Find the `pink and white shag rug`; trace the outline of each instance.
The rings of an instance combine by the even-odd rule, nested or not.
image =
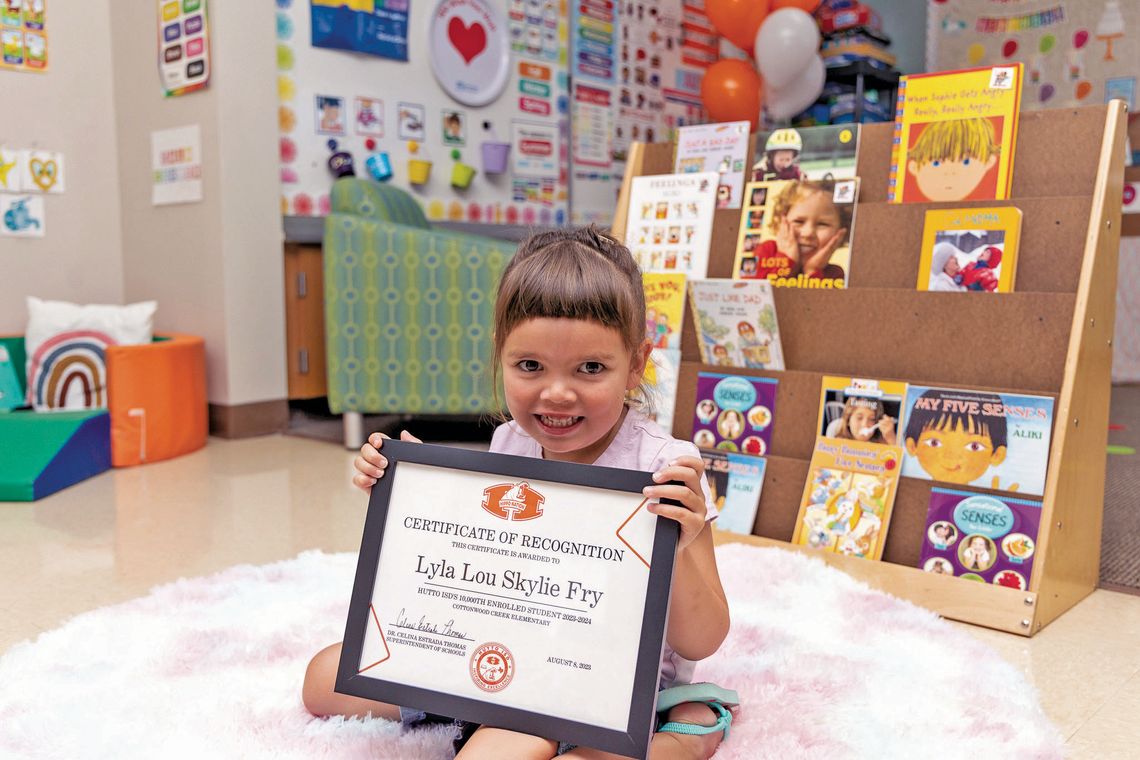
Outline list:
[[[149,758],[155,755],[204,758],[400,758],[434,760],[450,757],[450,728],[426,728],[402,733],[397,724],[384,720],[321,720],[308,715],[299,700],[303,674],[310,655],[342,636],[356,555],[307,552],[291,560],[259,567],[238,566],[209,577],[181,580],[155,589],[145,598],[79,615],[60,628],[14,647],[0,659],[0,757]],[[717,547],[720,570],[732,608],[733,628],[721,651],[699,665],[697,677],[739,690],[743,705],[717,760],[772,758],[1061,758],[1062,738],[1042,712],[1033,687],[990,648],[924,610],[874,590],[815,559],[776,549],[733,544]]]

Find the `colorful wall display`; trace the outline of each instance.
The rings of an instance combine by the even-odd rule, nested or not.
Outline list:
[[[433,13],[430,24],[429,41],[432,70],[439,84],[448,95],[456,101],[467,106],[484,106],[496,100],[502,92],[509,78],[510,60],[507,29],[503,18],[498,9],[483,0],[440,0]]]
[[[407,40],[409,0],[354,0],[350,3],[345,0],[311,0],[311,37],[313,46],[344,50],[404,61],[408,60],[408,44]]]
[[[151,132],[152,194],[152,205],[162,205],[202,201],[201,163],[201,142],[199,125],[182,127]]]
[[[210,76],[210,47],[206,0],[158,0],[158,53],[160,77],[165,97],[182,95],[206,87]]]
[[[0,70],[9,70],[31,72],[45,72],[48,65],[47,48],[48,38],[45,0],[3,0],[0,4]]]
[[[1133,0],[1020,0],[1016,2],[994,2],[990,0],[943,0],[930,2],[928,17],[927,70],[934,71],[1025,63],[1026,77],[1021,107],[1027,109],[1095,104],[1119,97],[1127,102],[1131,112],[1137,106],[1137,63],[1140,59],[1140,5]]]

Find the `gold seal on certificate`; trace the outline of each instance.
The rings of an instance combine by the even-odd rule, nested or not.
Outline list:
[[[677,532],[675,523],[648,513],[642,489],[653,482],[647,473],[385,440],[384,453],[390,462],[386,475],[374,486],[369,506],[336,685],[336,691],[644,758],[654,726],[654,709]]]

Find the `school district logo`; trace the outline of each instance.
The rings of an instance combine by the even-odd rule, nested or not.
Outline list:
[[[469,672],[475,685],[484,691],[493,693],[501,691],[507,687],[513,678],[514,674],[514,659],[510,651],[503,645],[496,642],[488,642],[476,648],[471,655]]]
[[[535,519],[542,515],[542,506],[546,498],[524,481],[517,483],[507,483],[490,486],[483,491],[482,509],[501,519],[512,521],[523,521]]]

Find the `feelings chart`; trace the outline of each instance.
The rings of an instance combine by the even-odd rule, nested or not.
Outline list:
[[[159,67],[164,90],[167,96],[179,95],[205,87],[210,74],[209,55],[209,36],[207,18],[206,0],[159,0]]]

